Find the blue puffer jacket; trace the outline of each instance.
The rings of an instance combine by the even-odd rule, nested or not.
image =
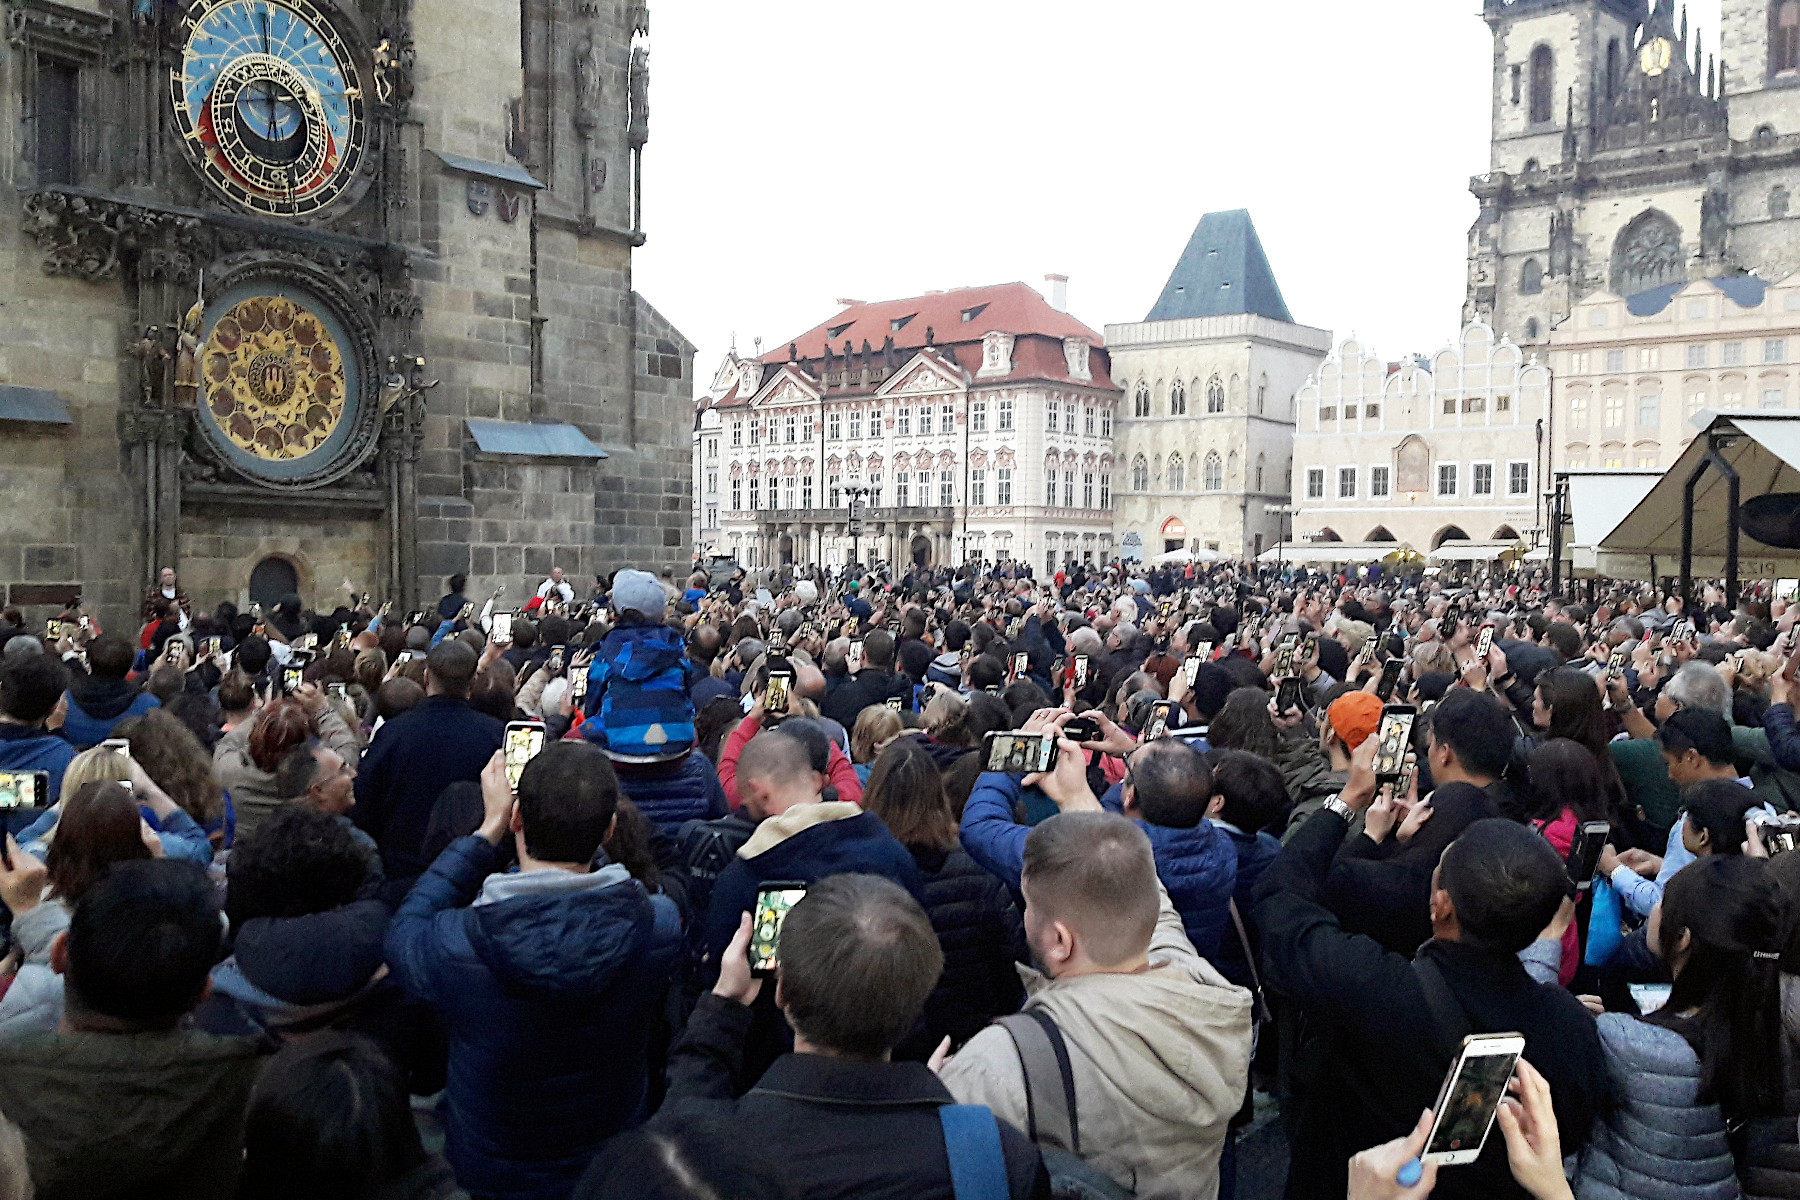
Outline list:
[[[1723,1116],[1717,1104],[1697,1101],[1701,1064],[1687,1041],[1674,1031],[1622,1014],[1606,1014],[1597,1019],[1599,1032],[1617,1102],[1611,1116],[1598,1119],[1580,1161],[1574,1189],[1579,1200],[1735,1200],[1741,1193]]]
[[[1197,826],[1187,829],[1165,827],[1137,821],[1151,841],[1158,874],[1196,951],[1210,962],[1217,958],[1223,936],[1230,923],[1229,907],[1237,877],[1237,852],[1225,832],[1203,818]]]
[[[586,876],[551,869],[493,877],[495,849],[479,837],[463,837],[446,848],[415,886],[389,926],[385,950],[391,970],[407,993],[432,1005],[442,1017],[451,1048],[442,1111],[449,1158],[460,1184],[472,1194],[521,1200],[565,1200],[591,1157],[608,1138],[642,1118],[647,1084],[647,1029],[669,981],[681,944],[678,912],[666,897],[650,897],[620,866],[610,865]]]
[[[675,762],[644,764],[620,762],[614,764],[622,791],[652,823],[668,836],[674,836],[688,820],[711,820],[728,815],[730,811],[728,800],[714,767],[705,755],[696,751]],[[599,723],[589,722],[583,725],[583,732]]]
[[[583,734],[614,756],[640,761],[677,758],[695,745],[694,710],[687,689],[693,681],[681,636],[665,625],[626,624],[614,629],[603,639],[590,666],[588,690],[584,705]]]

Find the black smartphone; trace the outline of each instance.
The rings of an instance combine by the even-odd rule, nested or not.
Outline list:
[[[520,776],[528,763],[544,748],[547,733],[545,724],[540,721],[526,720],[507,722],[503,736],[503,756],[509,784],[516,794]]]
[[[1169,736],[1171,725],[1177,721],[1178,706],[1167,700],[1153,703],[1142,732],[1142,741],[1151,741]]]
[[[1097,719],[1085,716],[1078,716],[1070,719],[1062,726],[1062,736],[1077,743],[1082,743],[1098,740],[1101,736],[1101,728]]]
[[[767,681],[763,699],[764,712],[772,714],[784,714],[787,710],[795,673],[788,660],[771,658],[768,665]]]
[[[801,881],[767,881],[757,887],[752,918],[752,932],[748,951],[749,965],[754,977],[774,976],[779,960],[779,943],[781,930],[789,911],[804,898],[808,885]]]
[[[1446,608],[1440,620],[1440,637],[1443,641],[1447,642],[1453,637],[1461,622],[1461,611],[1453,605]]]
[[[1764,823],[1758,826],[1758,832],[1770,857],[1793,851],[1800,846],[1800,820],[1790,817],[1780,821]]]
[[[1277,693],[1277,711],[1283,715],[1294,709],[1304,713],[1309,707],[1306,702],[1306,691],[1302,682],[1297,676],[1290,675],[1280,680]]]
[[[1031,734],[1014,731],[993,731],[986,734],[984,768],[989,771],[1021,775],[1048,771],[1053,769],[1057,759],[1058,744],[1054,734]]]
[[[283,694],[292,695],[304,684],[304,666],[291,665],[283,668],[281,675],[281,689]]]
[[[1417,710],[1411,705],[1389,704],[1384,706],[1377,734],[1378,746],[1373,766],[1374,773],[1378,781],[1387,782],[1397,781],[1400,776],[1406,755],[1410,747],[1411,733]]]
[[[1377,684],[1376,697],[1385,704],[1391,700],[1404,665],[1400,658],[1395,657],[1387,660],[1384,664],[1380,679]]]
[[[1283,635],[1277,645],[1273,675],[1278,678],[1292,676],[1294,672],[1295,657],[1299,646],[1299,635],[1295,633]]]
[[[1476,644],[1476,661],[1485,664],[1495,636],[1496,628],[1492,622],[1487,622],[1480,626]]]
[[[1605,821],[1590,821],[1582,824],[1567,856],[1566,863],[1570,879],[1579,892],[1591,887],[1596,874],[1602,851],[1610,835],[1610,824]]]
[[[1607,667],[1608,676],[1618,677],[1623,675],[1624,669],[1629,659],[1629,655],[1623,644],[1612,650],[1609,656]]]

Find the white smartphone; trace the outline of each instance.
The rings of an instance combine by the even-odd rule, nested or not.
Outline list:
[[[491,613],[490,622],[490,640],[497,644],[509,644],[512,640],[512,626],[513,614],[509,611]]]
[[[1477,1161],[1526,1041],[1519,1033],[1496,1034],[1473,1034],[1466,1037],[1445,1079],[1435,1109],[1436,1116],[1421,1160],[1444,1165],[1461,1165]]]
[[[854,674],[861,670],[863,659],[864,643],[860,640],[852,640],[847,647],[846,656],[846,666],[849,673]]]

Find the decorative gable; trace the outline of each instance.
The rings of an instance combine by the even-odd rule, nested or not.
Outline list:
[[[986,333],[983,339],[983,362],[977,376],[981,378],[1003,377],[1012,373],[1012,353],[1015,339],[1013,335],[998,331]]]
[[[1073,379],[1086,382],[1092,378],[1089,364],[1089,342],[1086,338],[1071,337],[1063,339],[1062,345],[1069,376]]]

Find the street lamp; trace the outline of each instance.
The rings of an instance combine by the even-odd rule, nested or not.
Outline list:
[[[1278,522],[1277,572],[1279,576],[1282,569],[1282,551],[1287,529],[1291,529],[1291,518],[1297,511],[1297,507],[1287,504],[1265,504],[1265,512],[1270,515],[1276,515],[1281,518]]]
[[[850,515],[848,521],[849,531],[853,539],[852,564],[860,569],[860,555],[859,540],[861,529],[860,505],[862,497],[869,495],[873,491],[869,486],[858,483],[851,483],[843,489],[849,503]]]

